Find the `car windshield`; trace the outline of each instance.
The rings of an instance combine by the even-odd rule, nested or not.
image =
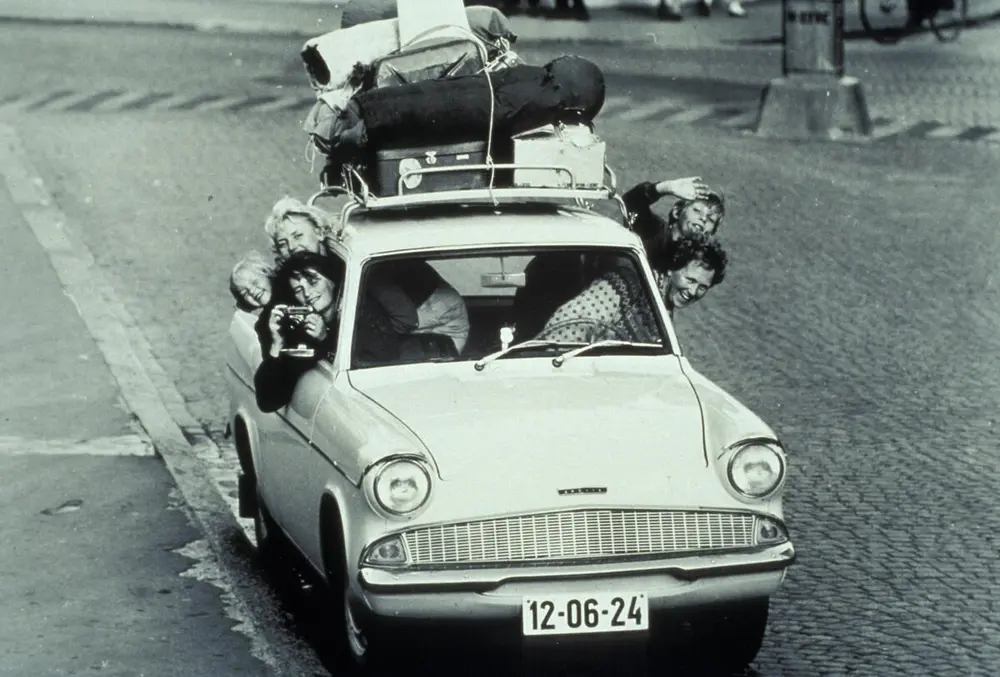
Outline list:
[[[624,342],[643,344],[629,354],[641,355],[670,353],[670,343],[654,300],[654,292],[633,250],[606,247],[556,248],[533,248],[507,250],[428,254],[377,258],[365,266],[355,317],[351,368],[366,368],[420,362],[473,361],[479,369],[492,360],[550,357],[599,342],[609,343],[606,349],[596,346],[585,355],[630,353]],[[663,351],[651,351],[649,344],[663,345]]]

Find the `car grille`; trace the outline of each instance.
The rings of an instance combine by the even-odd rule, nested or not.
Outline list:
[[[753,546],[754,516],[745,514],[713,512],[616,509],[600,509],[557,512],[442,525],[416,529],[403,534],[412,564],[421,565],[551,562],[570,560],[665,555],[698,551],[717,551]]]

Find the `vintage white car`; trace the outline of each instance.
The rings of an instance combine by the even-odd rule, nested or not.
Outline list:
[[[627,227],[580,204],[532,199],[533,192],[511,190],[395,200],[344,210],[345,228],[330,249],[344,267],[337,350],[301,376],[288,405],[271,414],[258,409],[253,378],[262,358],[253,315],[237,311],[232,321],[228,368],[232,426],[242,467],[241,513],[254,518],[260,551],[292,546],[328,585],[337,604],[336,637],[360,665],[393,650],[393,623],[408,621],[426,628],[453,621],[490,624],[531,642],[553,642],[581,632],[667,641],[674,620],[697,617],[711,638],[712,656],[728,668],[742,669],[755,659],[765,633],[770,600],[796,557],[781,510],[787,455],[773,430],[742,404],[696,371],[683,354],[639,239]],[[358,326],[376,269],[402,261],[430,264],[462,299],[468,321],[467,334],[427,352],[361,360]],[[648,339],[581,342],[532,340],[551,312],[605,270],[634,270],[657,327]]]

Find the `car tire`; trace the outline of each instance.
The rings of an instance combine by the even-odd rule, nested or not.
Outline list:
[[[384,664],[381,638],[374,636],[370,628],[364,626],[353,612],[349,603],[347,571],[345,555],[341,543],[325,542],[323,546],[324,554],[324,566],[327,571],[327,612],[326,633],[334,643],[334,652],[354,674],[365,674]]]
[[[765,637],[769,612],[769,600],[765,599],[728,608],[709,621],[705,637],[712,637],[710,641],[711,652],[703,655],[711,656],[710,667],[724,674],[743,674],[755,660]]]
[[[275,572],[277,568],[283,561],[283,545],[280,530],[270,513],[258,490],[256,496],[254,516],[254,531],[256,542],[256,556],[257,560],[265,570]]]

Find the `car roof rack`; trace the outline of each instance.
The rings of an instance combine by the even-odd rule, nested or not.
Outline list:
[[[340,230],[346,228],[351,215],[357,212],[378,212],[441,205],[499,205],[575,202],[578,206],[589,209],[592,202],[610,200],[618,204],[624,223],[628,223],[627,213],[622,197],[616,193],[617,182],[614,172],[605,164],[604,171],[606,182],[602,185],[579,185],[572,169],[561,165],[537,164],[498,164],[486,163],[412,169],[401,172],[397,182],[395,195],[376,195],[355,168],[345,165],[342,185],[328,185],[325,181],[321,183],[322,189],[309,198],[308,204],[312,205],[321,198],[346,196],[350,199],[341,211]],[[547,186],[472,186],[443,191],[406,192],[409,180],[427,175],[460,172],[490,173],[491,181],[497,171],[509,172],[514,170],[531,170],[552,172],[566,176],[565,185]]]

